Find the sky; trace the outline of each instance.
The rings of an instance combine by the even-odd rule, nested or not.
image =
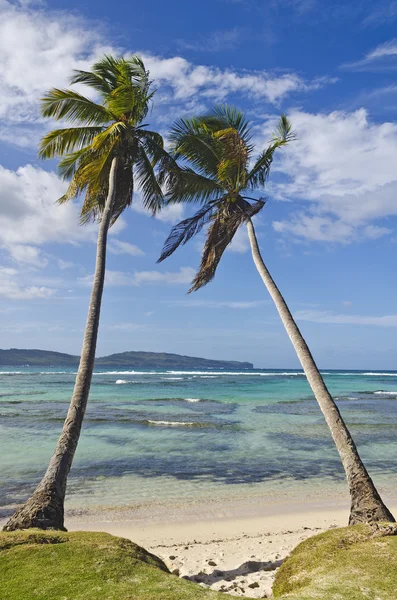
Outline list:
[[[157,89],[147,122],[165,136],[175,118],[206,112],[213,104],[226,102],[242,108],[251,122],[258,154],[265,147],[279,114],[287,113],[298,138],[278,154],[265,192],[268,203],[256,221],[257,234],[265,262],[284,295],[320,367],[340,369],[397,369],[397,37],[397,1],[353,0],[349,3],[320,0],[202,0],[194,3],[180,0],[134,2],[93,0],[0,1],[0,346],[80,352],[95,259],[96,225],[78,225],[79,203],[56,205],[66,186],[57,174],[55,161],[42,162],[36,155],[40,137],[55,125],[39,117],[39,100],[50,87],[67,87],[73,69],[86,69],[105,53],[120,55],[141,54]],[[252,262],[246,232],[242,229],[224,256],[214,281],[197,293],[186,295],[199,260],[203,236],[193,240],[160,265],[155,263],[171,227],[189,213],[181,204],[167,208],[155,218],[145,213],[137,193],[132,206],[111,230],[97,355],[133,350],[170,352],[210,358],[249,361],[262,368],[296,368],[299,364],[275,309]]]

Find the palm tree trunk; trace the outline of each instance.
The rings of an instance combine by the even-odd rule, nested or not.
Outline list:
[[[275,304],[285,328],[291,340],[311,388],[329,427],[346,473],[351,499],[351,508],[349,520],[350,525],[365,522],[394,521],[394,517],[384,504],[359,456],[357,449],[348,429],[337,407],[326,386],[307,345],[285,301],[265,265],[260,253],[254,228],[251,220],[248,220],[247,225],[253,260],[261,277]]]
[[[107,235],[110,224],[116,191],[117,158],[113,158],[109,178],[109,190],[98,233],[95,272],[86,325],[81,356],[73,393],[66,419],[57,445],[46,472],[33,494],[27,501],[9,520],[3,529],[8,531],[35,527],[43,529],[54,529],[65,530],[64,523],[64,503],[67,479],[78,443],[88,399],[94,365],[102,296],[105,276]]]

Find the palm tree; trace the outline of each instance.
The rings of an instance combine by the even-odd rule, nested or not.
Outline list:
[[[164,156],[162,136],[145,128],[142,123],[147,114],[151,98],[149,74],[138,55],[128,59],[106,56],[92,66],[92,71],[76,71],[70,81],[73,84],[85,84],[98,99],[98,103],[70,89],[52,89],[42,100],[42,116],[69,122],[73,126],[52,131],[42,138],[39,154],[44,159],[60,157],[59,172],[70,184],[60,203],[74,199],[84,192],[84,199],[81,210],[81,221],[99,220],[95,272],[80,362],[71,401],[61,434],[45,475],[30,498],[10,519],[4,529],[8,531],[33,527],[64,530],[64,502],[67,479],[78,442],[88,399],[94,364],[105,273],[107,236],[109,228],[132,202],[134,183],[139,187],[146,207],[154,213],[162,206],[163,195],[154,171],[156,162]]]
[[[262,209],[266,202],[250,197],[253,193],[263,188],[267,180],[275,151],[293,140],[294,136],[287,118],[283,115],[268,147],[253,161],[252,132],[242,113],[233,107],[219,106],[206,115],[189,119],[180,119],[173,126],[170,136],[171,147],[175,161],[170,169],[161,172],[161,180],[168,185],[167,201],[200,203],[201,207],[195,215],[182,221],[173,228],[165,244],[159,261],[163,260],[200,231],[205,225],[209,223],[200,266],[189,292],[196,291],[213,279],[218,265],[226,248],[233,238],[240,226],[246,224],[255,265],[276,307],[297,354],[312,390],[327,422],[345,470],[351,497],[350,524],[375,521],[394,521],[393,516],[382,501],[358,453],[356,446],[344,421],[324,382],[307,345],[285,301],[263,261],[258,245],[252,217]],[[182,159],[182,166],[177,164],[176,159]]]

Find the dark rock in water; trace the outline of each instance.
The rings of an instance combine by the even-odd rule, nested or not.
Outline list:
[[[248,587],[254,589],[254,588],[258,588],[260,587],[258,582],[254,582],[250,584],[249,583]]]

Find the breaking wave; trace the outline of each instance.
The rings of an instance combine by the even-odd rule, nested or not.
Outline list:
[[[383,372],[366,372],[361,374],[361,375],[368,376],[382,376],[397,377],[397,373]]]
[[[208,426],[208,425],[196,422],[188,422],[176,421],[154,420],[148,419],[146,422],[150,425],[158,426],[181,427],[204,427]]]

